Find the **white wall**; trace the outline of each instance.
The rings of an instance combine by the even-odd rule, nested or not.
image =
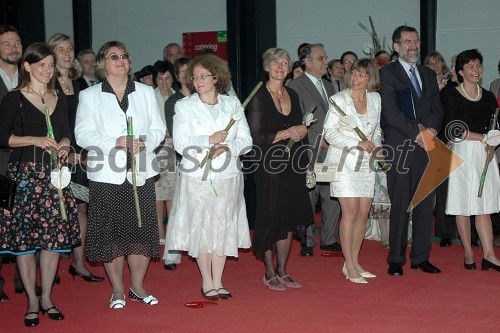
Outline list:
[[[73,12],[72,1],[66,0],[44,0],[45,24],[45,32],[47,40],[51,36],[56,33],[63,33],[73,38]]]
[[[393,31],[397,26],[405,24],[419,28],[420,16],[419,1],[411,0],[380,0],[376,1],[364,0],[351,0],[340,3],[340,1],[310,0],[306,1],[300,0],[277,0],[277,42],[278,46],[288,50],[293,57],[297,59],[297,47],[304,42],[313,43],[317,42],[324,43],[329,59],[339,58],[344,51],[350,50],[355,52],[360,57],[366,57],[362,50],[363,43],[371,41],[371,37],[357,25],[359,21],[369,28],[369,16],[372,16],[377,33],[380,38],[386,37],[386,45],[391,43],[391,38]]]
[[[499,76],[497,68],[500,57],[500,1],[496,0],[478,0],[471,2],[467,1],[445,0],[438,0],[437,42],[436,40],[437,50],[441,52],[449,65],[452,55],[457,54],[464,50],[468,49],[477,48],[482,54],[484,59],[483,64],[484,70],[482,86],[488,89],[491,81]]]
[[[182,43],[182,32],[189,32],[226,30],[226,0],[93,0],[92,4],[93,48],[97,51],[104,42],[111,40],[120,40],[126,44],[133,59],[133,71],[138,70],[162,57],[163,47],[170,42]],[[277,0],[277,45],[289,51],[293,57],[297,57],[296,52],[298,45],[304,42],[320,42],[324,44],[330,59],[337,58],[346,50],[351,50],[363,57],[362,44],[371,40],[368,34],[358,26],[358,20],[369,27],[368,16],[372,15],[379,37],[386,37],[386,43],[390,43],[390,39],[395,26],[406,24],[416,27],[420,32],[419,1],[411,0],[351,0],[347,1],[315,0]],[[438,0],[437,34],[436,47],[444,56],[448,64],[452,55],[469,48],[478,48],[484,56],[484,65],[483,86],[487,87],[490,81],[498,77],[497,66],[500,56],[500,0],[478,0],[472,1]],[[72,2],[68,0],[45,0],[45,17],[47,38],[54,33],[61,32],[73,36],[72,14]]]
[[[125,43],[132,58],[133,71],[137,71],[146,65],[152,64],[159,59],[163,59],[163,47],[170,42],[176,42],[182,45],[182,32],[189,32],[214,31],[226,30],[227,23],[226,18],[226,0],[185,0],[181,1],[149,0],[93,0],[92,5],[93,49],[97,52],[101,45],[110,40],[118,40]]]

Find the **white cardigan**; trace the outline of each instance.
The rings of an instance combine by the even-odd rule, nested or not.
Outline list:
[[[180,100],[175,105],[175,114],[173,120],[173,142],[175,150],[184,156],[178,170],[187,176],[207,179],[208,170],[206,164],[202,170],[199,165],[212,145],[209,142],[209,136],[218,131],[225,129],[231,119],[235,108],[240,107],[242,103],[234,96],[218,95],[219,113],[216,120],[196,93]],[[215,180],[228,179],[240,174],[241,167],[238,156],[246,153],[251,149],[252,141],[248,124],[245,115],[230,128],[226,141],[230,152],[221,154],[211,162],[210,179]]]
[[[361,140],[353,128],[353,125],[357,126],[365,135],[365,136],[377,146],[381,146],[381,130],[380,126],[381,104],[381,100],[380,95],[376,92],[367,93],[367,107],[366,120],[367,126],[363,126],[349,94],[349,89],[345,89],[331,97],[335,102],[345,113],[346,117],[340,115],[334,107],[330,106],[324,126],[325,135],[325,139],[329,144],[329,146],[325,162],[335,164],[339,164],[339,171],[350,172],[354,172],[361,158],[366,161],[370,159],[370,155],[366,152],[355,149]],[[362,158],[359,154],[363,154]]]
[[[147,147],[136,156],[140,172],[145,172],[147,178],[155,176],[159,171],[155,158],[154,149],[164,140],[166,128],[161,118],[154,90],[150,87],[134,81],[135,91],[128,95],[129,106],[126,114],[122,111],[114,94],[102,92],[102,84],[95,85],[80,92],[76,118],[75,135],[78,145],[88,150],[87,173],[89,180],[114,184],[122,184],[126,178],[126,148],[119,149],[115,146],[117,138],[127,134],[127,117],[132,117],[133,123],[134,137],[141,137]]]

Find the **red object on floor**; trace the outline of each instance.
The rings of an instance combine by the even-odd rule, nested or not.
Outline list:
[[[61,260],[59,268],[62,283],[54,287],[53,300],[65,316],[63,321],[55,321],[41,315],[39,328],[25,328],[23,321],[27,306],[25,295],[14,294],[13,280],[15,264],[3,265],[1,274],[6,280],[5,290],[12,301],[0,304],[0,332],[72,332],[246,332],[479,332],[498,332],[500,321],[498,314],[500,304],[499,271],[480,271],[481,248],[473,248],[479,270],[469,272],[463,268],[463,248],[458,244],[444,249],[434,244],[430,260],[444,272],[440,274],[428,274],[410,268],[409,262],[405,265],[402,278],[387,275],[387,250],[382,249],[378,241],[364,241],[360,261],[364,268],[378,276],[361,285],[348,282],[342,273],[343,260],[323,258],[317,246],[313,257],[300,257],[300,243],[294,240],[287,271],[303,288],[275,292],[263,286],[264,265],[248,251],[241,251],[238,260],[228,259],[223,278],[224,286],[233,294],[233,299],[217,301],[218,306],[207,306],[198,311],[185,307],[186,303],[200,298],[201,278],[196,263],[184,256],[174,272],[165,270],[161,261],[151,263],[145,282],[146,290],[159,299],[159,305],[151,306],[127,299],[126,308],[119,310],[109,309],[109,301],[112,291],[108,279],[101,283],[88,283],[79,278],[73,279],[67,271],[71,260]],[[104,266],[89,267],[95,275],[105,276]],[[124,280],[126,295],[130,286],[129,271],[125,268]]]

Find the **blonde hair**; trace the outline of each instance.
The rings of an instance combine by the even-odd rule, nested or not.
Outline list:
[[[69,41],[74,51],[74,43],[72,39],[67,35],[60,33],[56,33],[50,37],[47,43],[56,55],[55,49],[61,42],[65,41]],[[69,79],[73,80],[79,78],[82,74],[82,68],[79,62],[76,58],[76,54],[74,56],[71,67],[68,74]],[[57,77],[61,75],[56,65],[56,69]]]

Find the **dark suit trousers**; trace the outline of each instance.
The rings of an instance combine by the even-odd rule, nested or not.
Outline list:
[[[413,153],[413,159],[410,165],[404,165],[408,168],[407,172],[401,172],[401,167],[395,167],[396,160],[394,161],[392,170],[387,174],[388,184],[388,189],[391,202],[389,241],[390,247],[388,257],[388,262],[401,263],[403,266],[406,262],[406,255],[408,226],[410,215],[407,211],[414,194],[425,170],[428,160],[426,152],[418,147]],[[412,264],[418,264],[429,259],[432,242],[432,225],[434,197],[434,193],[428,196],[414,208],[411,214],[412,222],[412,247],[410,256]]]

